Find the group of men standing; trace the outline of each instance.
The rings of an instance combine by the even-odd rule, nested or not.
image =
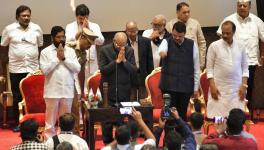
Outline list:
[[[45,75],[44,95],[46,106],[46,117],[45,134],[47,138],[55,135],[55,125],[57,116],[70,111],[72,106],[78,104],[78,99],[86,98],[88,93],[85,89],[85,80],[99,68],[102,75],[101,84],[108,81],[109,87],[108,97],[110,106],[116,107],[119,102],[123,101],[138,100],[146,97],[147,93],[144,84],[145,78],[155,67],[162,66],[161,74],[160,87],[163,93],[169,93],[172,99],[171,107],[176,107],[181,118],[186,121],[186,112],[190,97],[198,98],[200,71],[206,67],[207,75],[210,82],[210,90],[207,108],[207,116],[211,118],[218,116],[227,116],[229,111],[233,108],[239,108],[243,110],[245,95],[248,90],[247,99],[251,101],[251,96],[255,69],[260,60],[259,51],[259,40],[264,41],[264,23],[257,17],[249,12],[251,5],[250,0],[237,0],[237,12],[225,19],[221,24],[217,32],[222,38],[212,43],[208,50],[206,60],[206,42],[198,20],[190,18],[190,7],[185,1],[178,4],[176,10],[176,18],[166,24],[166,18],[162,15],[155,16],[152,21],[152,28],[144,31],[142,36],[138,34],[138,27],[135,21],[127,22],[125,32],[116,32],[112,43],[101,47],[98,61],[96,46],[104,44],[104,39],[99,26],[89,20],[89,9],[83,4],[76,6],[76,20],[66,26],[66,32],[61,26],[54,26],[51,31],[52,44],[40,52],[40,61],[38,60],[39,49],[43,44],[43,40],[41,28],[30,21],[31,11],[29,7],[23,5],[18,7],[16,13],[17,22],[7,26],[2,33],[1,46],[9,47],[9,69],[14,102],[14,115],[18,116],[17,103],[22,99],[19,90],[19,83],[28,73],[40,68]],[[113,127],[105,125],[103,131],[105,143],[109,143],[113,140],[108,129]],[[72,108],[78,113],[78,105]]]

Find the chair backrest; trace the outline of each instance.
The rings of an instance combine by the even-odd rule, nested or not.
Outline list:
[[[98,69],[94,74],[87,79],[87,86],[88,94],[91,88],[92,90],[94,95],[98,94],[97,93],[97,91],[100,85],[101,75],[100,71]]]
[[[204,98],[205,102],[206,105],[208,100],[209,85],[209,80],[208,80],[206,72],[204,71],[200,76],[200,84]]]
[[[20,81],[20,91],[25,102],[25,112],[26,114],[35,113],[44,113],[46,108],[44,98],[43,99],[44,86],[45,76],[42,74],[31,74],[29,75]]]
[[[147,76],[145,80],[145,85],[147,90],[148,96],[148,98],[150,98],[155,109],[156,108],[162,108],[164,104],[163,101],[162,97],[162,93],[159,87],[160,78],[161,72],[161,67],[157,67],[159,68],[155,68],[152,72],[152,73]]]

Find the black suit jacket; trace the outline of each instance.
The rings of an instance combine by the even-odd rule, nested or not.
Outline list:
[[[116,88],[117,86],[118,94],[118,102],[125,101],[129,101],[130,97],[131,83],[131,75],[136,72],[136,67],[134,53],[132,48],[128,46],[125,47],[125,54],[126,62],[122,62],[118,64],[117,65],[116,61],[119,51],[115,49],[113,43],[101,47],[100,51],[99,68],[102,75],[101,80],[100,86],[102,91],[102,86],[103,82],[108,82],[109,87],[108,96],[110,104],[111,105],[115,102],[116,98]]]
[[[138,35],[138,49],[139,67],[137,73],[138,74],[133,75],[132,82],[132,86],[144,85],[146,76],[151,73],[154,68],[153,62],[153,58],[152,51],[151,43],[150,39],[143,37],[140,35]],[[128,45],[131,46],[131,44],[129,40],[127,41]]]

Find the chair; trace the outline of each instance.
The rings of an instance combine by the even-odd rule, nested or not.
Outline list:
[[[98,89],[100,85],[101,75],[100,71],[98,69],[94,74],[87,79],[87,86],[88,94],[91,89],[92,91],[92,92],[94,96],[94,98],[97,94]],[[86,124],[88,119],[87,119],[89,116],[87,108],[88,110],[90,106],[90,105],[88,101],[82,101],[82,107],[81,107],[83,122],[83,127],[84,131],[83,136],[86,137],[87,135],[86,130],[87,132],[86,127],[87,127]],[[94,129],[95,127],[95,134],[94,132],[95,136],[97,132],[98,131],[96,130],[100,128],[100,123],[96,123]]]
[[[156,123],[154,124],[159,123],[159,121],[161,110],[162,109],[164,105],[163,100],[162,93],[159,87],[159,83],[161,74],[161,67],[157,67],[146,77],[145,82],[146,90],[147,88],[148,97],[146,98],[147,102],[148,102],[153,105],[154,109],[153,110],[153,122]]]
[[[29,74],[25,78],[20,81],[20,91],[22,95],[23,99],[19,104],[20,117],[19,115],[19,117],[20,123],[31,118],[36,120],[38,123],[40,127],[40,131],[42,132],[45,125],[45,113],[46,107],[45,102],[43,97],[45,76],[42,74],[40,70],[39,70]]]
[[[3,123],[2,127],[5,128],[7,128],[9,126],[7,122],[8,118],[8,107],[12,107],[13,105],[13,96],[11,90],[11,88],[10,77],[8,69],[8,64],[1,66],[4,68],[3,70],[7,69],[6,70],[4,74],[4,76],[0,76],[0,100],[3,106]]]
[[[209,90],[209,80],[207,79],[207,75],[205,70],[200,76],[200,84],[201,88],[205,103],[205,105],[207,105]],[[250,129],[250,125],[254,123],[250,120],[250,115],[247,105],[247,100],[244,101],[246,101],[245,105],[244,110],[246,117],[245,125],[246,127],[246,131],[250,132],[249,131]],[[208,134],[209,133],[209,129],[210,125],[213,125],[214,124],[213,119],[207,118],[206,116],[206,112],[205,114],[205,121],[204,126],[205,134]]]

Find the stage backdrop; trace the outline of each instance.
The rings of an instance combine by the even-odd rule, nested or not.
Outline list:
[[[50,30],[53,25],[60,25],[65,27],[67,23],[71,22],[76,18],[73,10],[76,5],[83,3],[87,5],[91,12],[89,19],[97,23],[101,26],[101,30],[105,32],[110,31],[118,31],[123,30],[126,22],[130,20],[134,20],[138,22],[139,28],[143,30],[150,27],[151,21],[154,15],[160,14],[164,14],[167,18],[169,20],[175,17],[176,8],[176,4],[183,0],[0,0],[1,4],[0,15],[1,13],[0,22],[0,30],[2,31],[5,26],[15,21],[15,11],[18,6],[22,4],[28,5],[32,10],[32,21],[40,25],[42,28],[45,34],[49,34]],[[191,16],[199,21],[203,27],[218,26],[225,16],[227,16],[236,11],[236,0],[185,0],[185,2],[189,3],[191,8]],[[252,12],[256,15],[256,0],[252,0]]]

